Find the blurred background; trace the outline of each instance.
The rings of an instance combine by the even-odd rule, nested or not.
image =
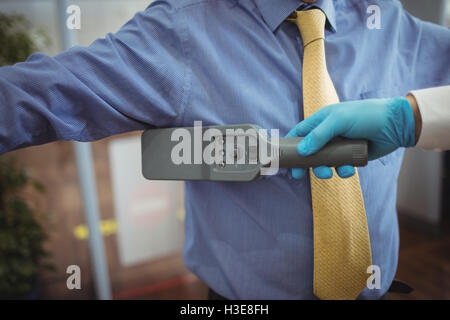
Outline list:
[[[207,292],[206,286],[185,268],[182,258],[184,208],[183,203],[183,184],[178,182],[152,182],[142,179],[140,171],[140,133],[132,133],[87,144],[58,142],[13,152],[0,158],[0,298],[13,297],[51,299],[87,299],[102,298],[125,299],[205,299]],[[407,150],[399,181],[398,202],[401,235],[400,256],[397,277],[413,286],[416,290],[410,295],[392,295],[392,299],[450,299],[450,154]],[[75,44],[88,45],[97,38],[116,31],[137,12],[146,8],[151,0],[88,0],[70,1],[48,0],[0,0],[0,66],[24,60],[34,50],[54,55]],[[403,0],[405,8],[422,19],[450,26],[450,0],[439,1]],[[81,30],[71,31],[65,28],[66,8],[74,3],[81,9]],[[72,265],[79,266],[81,271],[81,290],[69,290],[66,283],[69,276],[66,269]]]

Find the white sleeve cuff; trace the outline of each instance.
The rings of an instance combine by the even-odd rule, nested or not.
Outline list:
[[[450,86],[442,86],[444,87],[439,87],[412,91],[410,92],[416,99],[420,112],[422,120],[422,128],[417,146],[425,149],[450,150]]]

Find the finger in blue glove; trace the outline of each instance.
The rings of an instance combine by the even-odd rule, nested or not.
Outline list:
[[[305,137],[298,145],[297,150],[300,155],[308,156],[318,151],[334,137],[341,136],[353,139],[367,139],[369,143],[369,160],[373,160],[390,153],[400,147],[410,147],[415,145],[415,122],[411,107],[407,99],[403,97],[396,97],[389,99],[374,99],[345,102],[324,107],[298,124],[288,133],[287,137]],[[318,178],[325,179],[331,178],[333,171],[327,167],[319,167],[312,170]],[[343,178],[350,177],[356,172],[352,166],[343,166],[336,169],[337,174]],[[297,168],[291,172],[294,178],[302,178],[307,170]]]

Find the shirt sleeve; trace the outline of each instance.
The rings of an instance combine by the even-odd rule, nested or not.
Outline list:
[[[426,88],[450,85],[450,29],[430,22],[423,21],[413,16],[406,11],[402,10],[399,20],[402,26],[399,30],[398,39],[399,45],[398,45],[402,59],[404,74],[403,76],[407,82],[408,91]]]
[[[411,94],[416,98],[422,119],[422,128],[417,146],[427,149],[450,150],[450,86],[442,86],[444,87],[439,87],[412,91]]]
[[[54,57],[38,53],[31,56],[26,62],[6,67],[0,68],[0,153],[27,146],[40,144],[56,140],[90,141],[123,132],[143,129],[150,126],[177,126],[182,118],[189,75],[187,64],[187,41],[182,18],[178,17],[178,12],[169,2],[156,1],[144,11],[138,13],[115,34],[108,34],[105,38],[97,40],[88,47],[75,47]]]

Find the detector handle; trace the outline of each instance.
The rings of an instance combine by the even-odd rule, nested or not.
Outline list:
[[[350,139],[339,137],[333,139],[315,154],[305,157],[298,154],[297,147],[298,143],[304,138],[293,137],[295,138],[279,138],[279,164],[280,168],[305,168],[323,166],[336,167],[346,165],[350,165],[356,167],[366,166],[368,162],[368,144],[367,140],[354,139]]]

